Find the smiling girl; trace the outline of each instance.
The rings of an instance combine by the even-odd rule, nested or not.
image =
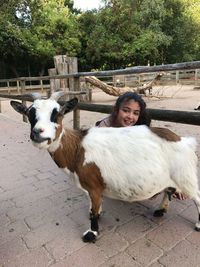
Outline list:
[[[141,96],[134,92],[127,92],[122,95],[119,96],[113,108],[111,115],[99,121],[94,124],[98,127],[125,127],[144,124],[145,125],[150,126],[151,120],[146,110],[146,104],[144,100],[143,100]]]

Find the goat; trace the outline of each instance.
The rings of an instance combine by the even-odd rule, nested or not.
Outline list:
[[[59,167],[74,173],[74,177],[78,186],[88,194],[91,202],[90,227],[83,235],[83,242],[95,242],[99,232],[98,220],[100,215],[103,196],[130,202],[148,199],[160,192],[164,191],[164,196],[159,208],[154,212],[154,216],[163,216],[167,211],[169,204],[171,195],[176,191],[181,192],[193,199],[198,209],[199,219],[195,226],[196,231],[200,231],[200,192],[198,187],[197,168],[197,157],[195,153],[196,141],[193,137],[180,137],[166,128],[148,127],[144,125],[131,127],[111,128],[101,128],[93,127],[87,130],[76,130],[64,129],[62,122],[64,115],[72,110],[77,106],[78,100],[75,98],[65,102],[64,105],[59,105],[58,100],[62,93],[56,92],[48,99],[36,99],[30,107],[28,107],[17,101],[11,101],[12,107],[18,112],[27,116],[31,125],[31,132],[30,137],[34,145],[41,149],[47,149],[53,159]]]

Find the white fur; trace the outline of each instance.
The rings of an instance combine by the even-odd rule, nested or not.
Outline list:
[[[61,140],[63,135],[64,135],[65,132],[63,128],[62,131],[58,139],[57,139],[49,145],[48,144],[48,148],[47,148],[50,153],[52,153],[56,151],[59,147],[60,146],[62,146]]]
[[[58,112],[60,108],[60,105],[54,100],[50,100],[50,98],[47,102],[47,100],[35,100],[33,106],[36,110],[36,114],[37,122],[34,128],[38,129],[42,129],[45,130],[41,133],[41,137],[46,138],[46,137],[52,139],[50,140],[54,140],[56,135],[56,130],[59,125],[55,123],[50,121],[51,114],[54,108],[56,108]],[[41,147],[38,145],[39,148],[46,148],[50,147],[48,146],[47,141],[42,144],[41,143]]]
[[[97,237],[98,236],[98,232],[97,231],[93,231],[90,229],[89,229],[83,233],[83,236],[87,235],[90,231],[91,234],[91,232]]]
[[[196,167],[197,162],[197,158],[194,151],[195,144],[195,140],[191,138],[183,138],[178,142],[171,142],[159,137],[148,129],[146,126],[137,126],[133,127],[113,128],[91,128],[88,134],[83,140],[82,144],[85,150],[85,164],[94,162],[99,168],[102,176],[106,185],[106,189],[103,195],[113,198],[129,201],[137,201],[146,199],[152,196],[168,187],[172,187],[177,188],[184,192],[190,196],[193,194],[194,190],[198,190]]]

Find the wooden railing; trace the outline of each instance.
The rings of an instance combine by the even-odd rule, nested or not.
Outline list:
[[[8,79],[0,80],[0,83],[13,82],[19,82],[20,86],[20,93],[22,94],[26,93],[26,81],[40,81],[56,79],[66,79],[73,78],[73,86],[69,91],[80,92],[80,77],[89,76],[93,76],[100,77],[104,76],[123,75],[128,74],[157,72],[166,71],[164,72],[175,70],[189,70],[200,69],[200,61],[195,61],[193,62],[186,62],[174,64],[161,65],[155,66],[134,67],[125,69],[115,70],[102,71],[92,72],[82,72],[72,73],[64,75],[57,75],[37,77],[21,77],[17,79]],[[169,110],[163,110],[151,109],[149,111],[152,119],[166,121],[170,121],[189,124],[200,125],[200,113],[198,112],[175,111]],[[95,106],[91,104],[79,103],[78,108],[74,112],[74,128],[80,128],[80,110],[82,109],[90,111],[96,111],[106,113],[110,113],[112,107],[103,105],[95,105]],[[9,97],[4,94],[0,94],[0,97]],[[9,98],[15,99],[15,95],[10,95]]]
[[[149,109],[151,108],[147,109],[147,110],[151,118],[151,119],[161,121],[166,121],[179,123],[195,125],[200,125],[200,112],[198,111],[191,112],[189,111],[168,110],[156,109]],[[93,112],[105,113],[110,114],[112,110],[112,105],[102,105],[98,104],[82,103],[78,103],[78,109]]]

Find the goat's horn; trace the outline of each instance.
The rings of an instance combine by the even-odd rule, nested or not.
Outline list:
[[[31,99],[29,100],[33,101],[37,99],[41,99],[42,97],[40,93],[32,92],[34,93],[24,94],[19,97],[23,100],[24,98],[26,100]]]
[[[65,93],[67,92],[61,91],[56,91],[58,92],[54,92],[51,96],[50,99],[53,100],[57,101],[59,98],[67,94]]]
[[[42,98],[41,94],[36,92],[30,94],[33,99],[33,100],[40,99]]]

